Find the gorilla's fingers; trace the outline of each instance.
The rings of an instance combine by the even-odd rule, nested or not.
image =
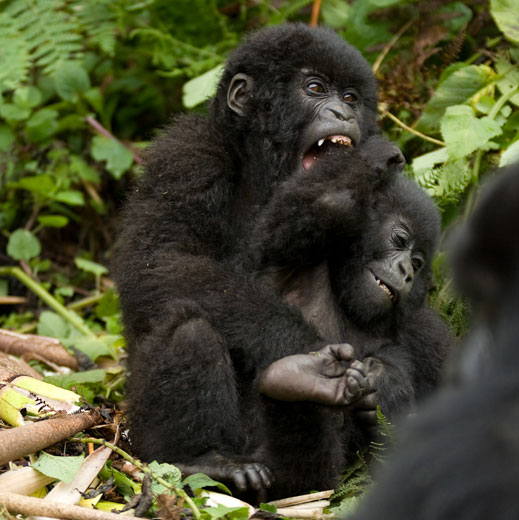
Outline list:
[[[247,480],[245,474],[243,470],[237,468],[230,475],[233,482],[237,489],[241,492],[245,492],[247,489]]]
[[[328,352],[332,354],[337,360],[350,361],[354,358],[354,351],[353,347],[349,344],[345,343],[338,344],[330,344],[320,351]]]
[[[258,491],[264,487],[263,484],[262,479],[259,472],[258,465],[247,465],[244,470],[247,480],[251,488]]]

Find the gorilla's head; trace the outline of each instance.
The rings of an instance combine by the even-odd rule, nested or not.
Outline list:
[[[376,119],[377,100],[375,79],[369,65],[358,51],[329,29],[309,27],[299,23],[272,27],[254,33],[230,57],[220,82],[216,96],[212,103],[212,115],[215,132],[221,134],[229,147],[245,162],[255,161],[262,170],[261,174],[269,179],[284,178],[298,169],[311,169],[322,151],[329,146],[355,146],[377,132]]]

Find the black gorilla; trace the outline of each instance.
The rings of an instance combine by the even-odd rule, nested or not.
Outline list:
[[[331,151],[322,157],[312,174],[299,176],[282,183],[258,225],[257,237],[252,238],[253,261],[259,267],[262,278],[273,285],[286,301],[298,307],[307,322],[312,324],[322,337],[334,342],[348,342],[355,348],[352,357],[361,362],[359,370],[368,377],[361,398],[353,401],[345,414],[347,437],[343,441],[352,451],[351,440],[359,441],[351,432],[364,424],[376,423],[376,405],[393,421],[435,386],[449,342],[449,336],[443,323],[424,303],[431,280],[431,264],[440,232],[439,214],[430,198],[411,181],[400,176],[378,179],[378,192],[357,194],[357,188],[374,169],[369,170],[355,151]],[[316,358],[298,355],[284,358],[271,365],[261,377],[261,389],[267,396],[286,401],[306,400],[334,404],[344,391],[340,360],[335,364],[333,354]],[[369,151],[371,145],[388,146],[371,138],[361,154]],[[361,414],[351,415],[351,409],[361,410]]]
[[[274,495],[288,494],[333,484],[342,467],[341,431],[337,429],[337,411],[312,403],[294,403],[283,417],[284,403],[266,403],[257,390],[258,376],[275,360],[297,353],[321,350],[336,339],[321,334],[309,319],[260,276],[246,259],[260,222],[268,221],[269,202],[283,180],[312,172],[319,165],[321,154],[331,147],[351,148],[364,162],[363,147],[378,140],[380,148],[372,147],[357,192],[362,193],[386,171],[400,169],[404,162],[398,149],[377,136],[375,81],[367,63],[358,52],[329,30],[289,24],[257,32],[230,57],[208,116],[182,115],[154,141],[147,153],[145,173],[125,206],[119,247],[114,256],[113,271],[120,293],[129,352],[129,414],[132,440],[136,453],[144,459],[175,462],[186,472],[202,471],[218,480],[234,483],[238,490],[269,488],[276,477]],[[364,374],[362,367],[353,364],[349,396],[358,397]],[[420,316],[416,329],[401,332],[413,337],[414,347],[421,350]],[[425,365],[416,369],[428,372],[427,345],[422,349]],[[308,290],[318,299],[322,289],[310,284]],[[341,359],[350,360],[351,354],[339,348]],[[399,393],[388,388],[390,399],[399,400]],[[436,359],[430,368],[432,382],[436,376]]]
[[[470,298],[474,309],[474,327],[466,341],[455,372],[457,379],[431,400],[407,426],[400,440],[401,446],[387,462],[374,489],[366,496],[359,512],[351,518],[358,520],[425,518],[433,520],[509,520],[519,518],[519,502],[517,496],[517,484],[519,480],[519,245],[516,225],[519,220],[519,164],[499,173],[499,178],[483,196],[468,223],[458,238],[454,253],[455,280],[463,293]]]

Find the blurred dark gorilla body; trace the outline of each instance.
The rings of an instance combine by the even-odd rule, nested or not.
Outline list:
[[[519,501],[517,495],[519,475],[519,243],[517,232],[519,217],[519,164],[498,173],[498,178],[484,194],[459,239],[454,254],[455,279],[461,291],[470,298],[474,308],[474,326],[465,343],[456,371],[458,387],[444,389],[411,421],[400,440],[401,447],[388,460],[373,491],[365,497],[361,510],[354,516],[355,520],[395,519],[468,520],[508,520],[519,518]]]
[[[319,161],[330,149],[343,150],[345,164],[340,170],[346,177],[355,165],[356,180],[350,191],[353,196],[383,189],[382,177],[401,169],[404,161],[398,149],[377,135],[375,81],[368,64],[356,50],[330,31],[296,24],[276,27],[256,33],[231,55],[207,116],[187,115],[178,117],[153,143],[147,153],[144,175],[126,205],[113,270],[120,294],[129,353],[128,399],[131,437],[137,456],[175,463],[186,473],[201,472],[231,484],[240,492],[270,490],[271,496],[287,495],[334,485],[346,462],[350,431],[343,423],[343,409],[361,397],[365,369],[360,361],[354,366],[354,353],[342,347],[327,348],[339,339],[318,328],[297,302],[290,302],[246,260],[257,244],[269,242],[261,233],[263,223],[279,221],[273,199],[284,180],[326,171]],[[264,370],[281,357],[327,349],[348,374],[345,393],[328,406],[310,394],[306,402],[288,403],[260,396],[257,383]],[[412,367],[410,390],[430,388],[437,378],[443,343],[429,362],[427,340],[443,329],[428,330],[426,320],[416,319],[417,326],[398,333],[409,338],[417,357],[404,363]],[[363,232],[364,205],[339,226],[352,236]],[[299,279],[314,302],[337,294],[306,281],[303,273]],[[401,407],[401,386],[383,387],[384,398]],[[327,260],[317,249],[306,253],[308,262]],[[292,218],[305,214],[306,204],[298,205]],[[300,247],[287,237],[287,254]],[[331,225],[324,208],[321,226]],[[398,355],[388,362],[397,366],[402,362]],[[415,308],[423,308],[422,292]]]

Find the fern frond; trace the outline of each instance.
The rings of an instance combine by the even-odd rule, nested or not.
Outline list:
[[[117,31],[116,16],[111,4],[110,0],[80,0],[73,2],[72,7],[84,32],[85,32],[93,45],[97,46],[105,53],[111,56],[115,54],[116,37]]]
[[[458,202],[471,181],[471,173],[470,166],[466,157],[452,162],[449,161],[438,167],[430,169],[416,176],[415,179],[430,195],[434,197],[437,203],[442,206],[452,203]]]
[[[51,73],[60,62],[77,59],[81,56],[82,46],[82,37],[77,20],[67,10],[67,3],[63,0],[11,0],[5,7],[0,24],[0,35],[11,33],[17,34],[20,41],[23,40],[29,51],[29,58],[34,66],[43,67],[44,73]],[[7,48],[12,52],[10,43]]]
[[[11,26],[10,19],[5,13],[0,13],[0,92],[15,88],[21,83],[26,80],[31,63],[30,56],[30,49],[28,44],[17,29]]]

